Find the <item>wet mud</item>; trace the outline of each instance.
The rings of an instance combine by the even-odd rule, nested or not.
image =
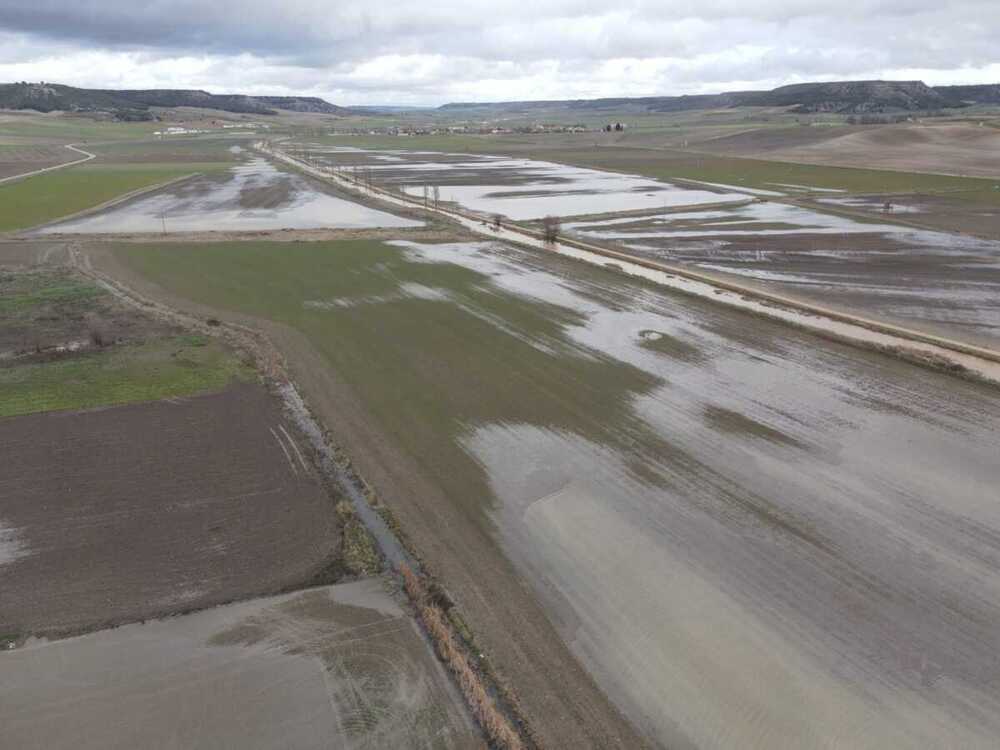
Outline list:
[[[33,641],[15,651],[0,654],[0,746],[14,748],[133,748],[137,747],[240,748],[470,748],[482,746],[457,695],[411,621],[377,578],[268,599],[259,599],[174,618],[133,625],[63,641]]]
[[[634,393],[628,419],[570,428],[503,420],[471,426],[459,442],[488,474],[500,542],[544,603],[568,644],[621,709],[657,744],[666,747],[989,747],[1000,728],[1000,661],[996,654],[1000,621],[1000,508],[997,504],[1000,404],[996,391],[686,300],[679,300],[609,276],[589,274],[584,294],[567,267],[501,246],[410,246],[428,262],[457,264],[486,275],[504,292],[566,307],[581,317],[564,331],[579,346],[656,378],[660,386]],[[698,358],[665,356],[649,347],[651,330],[697,346]],[[623,311],[600,301],[602,286],[614,300],[629,286],[633,307]]]

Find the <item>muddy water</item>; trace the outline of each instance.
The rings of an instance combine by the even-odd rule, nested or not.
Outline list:
[[[359,149],[328,149],[319,156],[327,166],[342,166],[345,160],[355,165],[360,158],[365,169],[370,170],[379,184],[400,186],[410,195],[422,197],[424,185],[439,186],[439,200],[456,203],[467,209],[486,214],[499,213],[515,220],[539,219],[547,215],[562,216],[739,201],[745,200],[745,195],[687,187],[641,177],[534,160],[478,155],[441,154],[400,151],[370,152]]]
[[[6,527],[0,518],[0,565],[12,562],[17,559],[25,556],[30,553],[27,545],[21,538],[17,529]]]
[[[127,626],[62,641],[31,643],[0,655],[0,747],[25,749],[196,748],[472,748],[480,744],[456,692],[413,624],[376,578],[288,595],[239,603],[180,617]]]
[[[573,430],[503,421],[468,425],[459,442],[488,475],[495,502],[491,511],[501,545],[543,602],[567,643],[623,712],[660,746],[720,748],[901,748],[994,747],[1000,728],[1000,401],[997,391],[838,345],[693,300],[671,297],[623,279],[499,245],[405,246],[424,262],[458,264],[487,275],[501,292],[562,305],[578,314],[580,323],[566,325],[566,335],[592,357],[627,363],[656,377],[661,385],[632,399],[630,421]]]
[[[421,222],[403,218],[328,194],[317,184],[297,174],[280,171],[263,158],[253,158],[218,177],[203,177],[174,186],[99,213],[65,221],[39,230],[42,234],[65,233],[139,233],[338,228],[397,228],[422,226]]]
[[[623,239],[700,238],[752,234],[758,237],[795,234],[890,234],[913,231],[899,225],[864,223],[834,214],[826,214],[787,204],[768,202],[757,202],[729,208],[675,212],[637,218],[621,218],[590,222],[583,220],[565,225],[567,231],[599,239]]]
[[[1000,344],[1000,242],[876,222],[866,222],[777,203],[753,203],[745,206],[566,224],[566,230],[579,236],[617,243],[632,252],[660,260],[692,263],[701,267],[753,279],[767,286],[850,311],[861,311],[890,320],[993,346]]]

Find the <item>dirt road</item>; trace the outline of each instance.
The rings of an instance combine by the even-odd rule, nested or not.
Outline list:
[[[64,147],[68,149],[83,155],[83,158],[38,169],[31,171],[2,178],[0,178],[0,184],[23,179],[36,175],[77,165],[91,160],[97,157],[97,155],[79,148],[71,144]]]

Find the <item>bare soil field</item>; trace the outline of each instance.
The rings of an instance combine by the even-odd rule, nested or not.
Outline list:
[[[55,642],[35,641],[11,653],[0,653],[0,747],[24,750],[131,750],[135,748],[269,750],[273,748],[367,750],[386,748],[459,749],[483,747],[457,695],[406,613],[377,578],[209,609],[194,614],[138,624]]]
[[[22,634],[69,634],[285,590],[320,576],[338,553],[338,521],[330,498],[304,456],[304,448],[274,400],[262,386],[243,383],[214,394],[81,412],[55,412],[0,420],[0,493],[3,497],[0,520],[6,555],[0,555],[0,632]]]
[[[49,145],[36,146],[0,147],[0,179],[31,172],[40,169],[80,159],[80,154],[59,146]]]
[[[550,746],[771,747],[990,747],[1000,727],[1000,704],[996,695],[1000,517],[995,506],[997,391],[661,290],[607,271],[493,242],[446,245],[331,243],[311,247],[247,243],[207,246],[122,246],[94,249],[94,263],[173,305],[261,326],[286,354],[296,381],[463,612],[490,662],[510,681],[539,736]]]
[[[57,241],[39,241],[33,242],[0,240],[0,268],[17,269],[48,264],[58,265],[67,261],[68,255],[65,243]]]
[[[799,144],[768,151],[768,158],[819,164],[841,165],[910,171],[1000,178],[1000,131],[994,128],[963,124],[942,125],[896,125],[882,126],[808,144]],[[754,155],[750,149],[745,155]]]
[[[178,331],[117,304],[110,296],[75,275],[67,268],[48,268],[0,274],[0,297],[7,296],[0,308],[0,362],[7,356],[41,354],[52,348],[71,344],[79,346],[90,345],[89,336],[97,332],[109,342],[140,341],[152,337],[176,335]],[[24,245],[21,259],[30,261],[43,259],[51,263],[52,259],[64,256],[65,248]],[[25,303],[16,309],[6,309],[16,294]],[[5,254],[0,247],[0,267]]]
[[[753,156],[760,156],[784,149],[811,147],[866,129],[864,126],[805,126],[797,125],[781,127],[755,127],[738,133],[703,139],[698,139],[693,142],[692,147],[713,153]]]

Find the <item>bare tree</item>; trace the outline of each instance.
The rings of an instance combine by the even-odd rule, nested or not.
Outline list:
[[[432,189],[433,193],[433,199],[435,208],[439,207],[440,197],[440,193],[439,186],[435,185]]]
[[[542,221],[543,233],[544,241],[548,244],[554,244],[557,240],[560,232],[561,226],[559,218],[551,215],[545,217]]]
[[[429,191],[429,187],[426,183],[423,186],[423,201],[425,209],[428,205]]]

